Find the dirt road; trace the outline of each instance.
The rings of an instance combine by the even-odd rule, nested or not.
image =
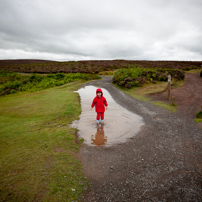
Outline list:
[[[84,171],[86,175],[92,183],[91,187],[81,199],[83,201],[99,201],[103,202],[108,201],[128,201],[132,202],[147,201],[184,201],[202,201],[202,130],[193,122],[193,117],[189,116],[184,117],[177,113],[173,113],[153,105],[147,102],[143,102],[135,99],[119,90],[110,84],[111,78],[105,76],[103,80],[90,82],[86,85],[95,85],[107,89],[117,103],[138,115],[142,116],[145,124],[140,131],[135,137],[131,138],[125,143],[110,147],[91,147],[84,144],[80,151],[80,157],[84,166]]]

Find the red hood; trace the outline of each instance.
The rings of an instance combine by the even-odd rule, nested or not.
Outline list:
[[[103,97],[103,93],[101,89],[99,88],[96,90],[96,95],[97,93],[97,92],[101,92]]]

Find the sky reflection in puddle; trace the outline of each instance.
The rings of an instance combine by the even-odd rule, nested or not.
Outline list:
[[[80,116],[80,120],[74,121],[70,126],[78,129],[78,135],[84,139],[84,143],[88,145],[101,146],[111,146],[111,145],[125,142],[129,138],[135,136],[139,132],[140,128],[144,125],[142,117],[131,112],[126,109],[117,103],[112,97],[106,89],[102,88],[103,94],[109,104],[108,108],[105,112],[104,126],[100,124],[97,128],[96,119],[96,113],[94,109],[90,112],[91,105],[93,100],[96,95],[96,91],[97,87],[93,86],[87,86],[76,91],[79,93],[81,100],[81,104],[82,112]]]

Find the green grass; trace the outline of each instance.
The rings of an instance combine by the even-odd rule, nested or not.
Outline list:
[[[199,123],[202,122],[202,118],[198,118],[194,119],[195,123]]]
[[[175,106],[171,106],[173,105],[160,101],[152,101],[149,103],[151,103],[155,105],[163,108],[168,110],[172,112],[176,112],[177,111],[177,107]]]
[[[192,69],[188,71],[184,71],[187,73],[200,73],[202,70],[202,69]]]
[[[76,130],[68,126],[73,120],[77,119],[81,111],[79,96],[71,90],[76,90],[82,84],[82,80],[73,83],[41,91],[31,93],[27,92],[21,92],[14,94],[0,97],[0,162],[0,168],[1,172],[0,179],[0,201],[72,201],[76,200],[88,184],[88,182],[82,172],[82,166],[80,162],[76,157],[78,151],[81,143],[76,144],[75,137]]]

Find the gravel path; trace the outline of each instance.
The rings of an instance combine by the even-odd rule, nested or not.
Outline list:
[[[176,201],[191,202],[202,201],[202,131],[194,122],[192,118],[188,117],[182,117],[175,113],[170,112],[162,108],[153,105],[147,102],[137,100],[119,90],[111,84],[111,77],[102,77],[105,79],[98,81],[93,81],[85,85],[95,85],[107,89],[114,99],[121,105],[131,111],[143,117],[145,124],[139,133],[134,137],[130,139],[125,143],[108,148],[100,147],[89,147],[84,144],[80,151],[80,157],[83,164],[85,173],[92,183],[91,187],[81,199],[83,201],[99,201],[103,202],[108,201],[129,201],[133,202],[146,201],[167,201]]]

